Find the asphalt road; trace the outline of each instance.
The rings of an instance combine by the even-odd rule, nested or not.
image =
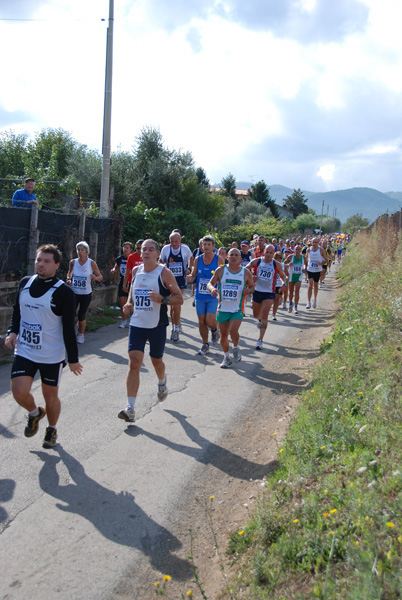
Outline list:
[[[87,335],[85,344],[79,348],[84,372],[79,378],[65,369],[61,384],[62,414],[58,424],[59,443],[54,449],[44,450],[41,445],[46,423],[41,421],[39,434],[31,439],[24,438],[25,412],[14,401],[9,390],[10,366],[0,367],[1,416],[0,423],[0,599],[105,599],[118,596],[121,583],[129,578],[133,587],[148,569],[171,574],[190,572],[190,564],[175,555],[182,543],[175,535],[172,523],[180,518],[184,496],[201,475],[206,464],[215,464],[217,469],[225,469],[223,441],[228,432],[237,428],[252,409],[254,399],[279,384],[274,365],[280,356],[290,360],[301,357],[297,342],[316,328],[328,325],[333,312],[328,301],[335,289],[335,273],[331,272],[324,289],[320,290],[318,309],[305,310],[306,284],[302,289],[301,313],[297,316],[279,309],[277,323],[270,322],[263,352],[254,350],[257,331],[249,304],[240,331],[243,360],[227,371],[219,368],[222,357],[220,346],[213,346],[206,357],[195,355],[201,344],[191,299],[187,294],[182,313],[183,333],[178,344],[168,342],[165,355],[168,379],[169,397],[160,405],[156,398],[156,380],[149,357],[145,356],[136,408],[137,421],[133,426],[117,418],[118,411],[125,406],[125,378],[127,366],[127,331],[112,325]],[[290,371],[284,382],[289,394],[299,386],[302,376]],[[33,393],[41,405],[40,383],[35,379]]]

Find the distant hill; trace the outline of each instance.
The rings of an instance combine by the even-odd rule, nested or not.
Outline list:
[[[313,209],[320,216],[322,209],[322,204],[324,201],[324,215],[335,216],[344,222],[350,217],[360,212],[363,216],[373,222],[379,216],[387,212],[392,213],[402,209],[402,192],[391,192],[383,193],[371,188],[353,188],[349,189],[327,192],[314,192],[302,190],[307,200],[308,207]],[[283,199],[292,194],[295,189],[276,184],[269,186],[270,190],[270,194],[277,204],[282,205]],[[237,189],[249,189],[253,183],[250,182],[236,182]]]
[[[328,216],[335,216],[344,222],[351,216],[357,213],[361,213],[363,217],[373,221],[379,216],[387,212],[391,213],[401,210],[402,203],[396,199],[392,198],[388,195],[371,188],[351,188],[353,189],[342,190],[323,193],[315,193],[310,196],[305,195],[308,199],[308,206],[316,211],[317,214],[321,214],[322,204],[324,201],[324,216],[328,211]]]
[[[386,195],[401,202],[402,202],[402,192],[386,192]]]

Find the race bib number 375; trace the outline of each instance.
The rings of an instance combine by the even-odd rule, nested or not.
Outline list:
[[[136,289],[135,292],[135,303],[134,301],[136,311],[152,311],[153,309],[152,303],[148,293],[152,290]]]

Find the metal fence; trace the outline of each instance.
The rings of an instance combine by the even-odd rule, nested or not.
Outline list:
[[[53,211],[37,210],[37,224],[33,228],[31,217],[34,209],[0,206],[0,280],[7,280],[17,279],[26,274],[28,270],[30,241],[34,240],[34,248],[45,243],[52,243],[57,245],[63,253],[63,259],[60,270],[63,275],[67,272],[69,261],[76,256],[75,246],[78,241],[86,240],[91,250],[91,257],[96,260],[107,284],[110,278],[108,274],[115,257],[119,254],[122,229],[122,222],[119,217],[109,218],[88,217],[83,210],[80,214],[66,214]]]

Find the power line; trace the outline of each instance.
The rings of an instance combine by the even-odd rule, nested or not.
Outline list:
[[[39,19],[17,18],[0,18],[0,21],[26,22],[58,22],[62,21],[63,23],[68,22],[83,22],[81,23],[90,22],[94,22],[94,20],[92,19],[61,19],[63,20],[57,19]],[[100,19],[101,23],[106,21],[105,17]]]

